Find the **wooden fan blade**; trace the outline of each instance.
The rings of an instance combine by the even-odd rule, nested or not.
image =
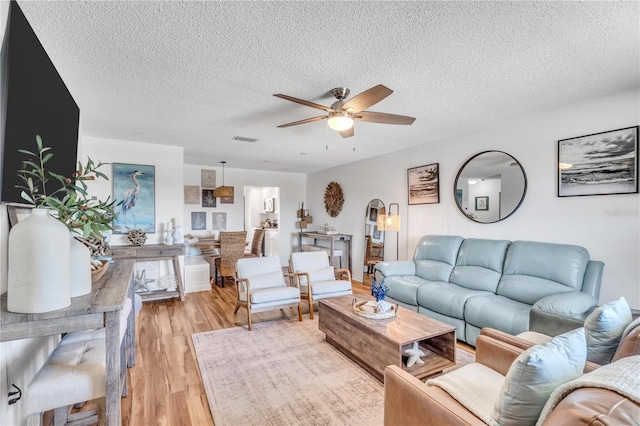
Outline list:
[[[329,112],[334,112],[331,108],[318,104],[308,101],[282,94],[274,94],[273,96],[277,97],[297,103],[303,105],[318,109]]]
[[[377,85],[359,94],[348,101],[342,107],[343,111],[347,111],[350,107],[352,113],[357,113],[377,103],[394,92],[383,85]]]
[[[329,117],[325,115],[323,116],[319,116],[306,119],[281,125],[277,126],[279,128],[284,128],[293,126],[312,122],[317,121],[328,118]]]
[[[392,114],[376,112],[368,111],[362,111],[357,114],[353,116],[354,120],[358,120],[368,122],[388,124],[411,125],[415,121],[414,117]]]
[[[354,136],[354,127],[356,127],[352,125],[349,129],[342,131],[339,132],[342,137],[344,138],[348,138]]]

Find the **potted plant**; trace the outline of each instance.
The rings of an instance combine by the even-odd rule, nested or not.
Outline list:
[[[92,181],[97,178],[108,179],[99,169],[107,163],[96,163],[89,158],[84,166],[79,161],[77,170],[70,178],[46,170],[46,164],[53,156],[49,147],[45,147],[40,136],[36,136],[37,153],[26,150],[18,151],[32,158],[24,160],[19,175],[25,186],[17,186],[22,189],[21,196],[36,208],[47,208],[53,210],[54,216],[68,228],[73,238],[70,243],[72,252],[71,259],[71,298],[91,292],[91,268],[96,269],[98,264],[92,261],[91,257],[104,254],[107,247],[103,233],[112,229],[112,221],[117,216],[114,208],[118,203],[108,197],[105,201],[93,199],[88,194],[86,181]],[[51,193],[47,192],[47,184],[51,179],[60,182],[60,187]],[[78,245],[78,241],[89,249]],[[100,262],[100,266],[105,266]]]

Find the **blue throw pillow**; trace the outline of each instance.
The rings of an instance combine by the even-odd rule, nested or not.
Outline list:
[[[624,297],[620,297],[619,299],[598,307],[588,316],[584,323],[586,332],[587,354],[587,360],[602,365],[609,364],[614,354],[620,341],[621,336],[625,329],[632,322],[632,315],[631,310]]]
[[[492,417],[494,422],[502,426],[518,426],[535,425],[540,414],[551,393],[560,385],[582,375],[586,360],[586,346],[585,333],[583,327],[554,337],[549,342],[533,346],[522,353],[509,368],[500,392]]]

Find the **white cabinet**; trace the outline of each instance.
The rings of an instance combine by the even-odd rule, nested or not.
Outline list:
[[[265,235],[265,256],[279,256],[279,233],[277,229],[272,230],[266,230]]]
[[[188,293],[202,291],[211,291],[210,274],[210,267],[208,262],[198,256],[199,257],[190,257],[185,259],[185,264],[184,268],[185,272],[185,293]]]

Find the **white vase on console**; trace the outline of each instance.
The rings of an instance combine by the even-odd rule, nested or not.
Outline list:
[[[91,266],[91,253],[88,247],[77,239],[72,234],[70,242],[70,297],[76,297],[85,295],[91,293],[92,289]]]
[[[70,232],[64,224],[51,216],[49,209],[41,208],[34,208],[30,216],[16,224],[9,232],[8,251],[8,274],[7,311],[21,313],[42,313],[64,308],[70,306],[70,266],[71,262],[70,249]]]

